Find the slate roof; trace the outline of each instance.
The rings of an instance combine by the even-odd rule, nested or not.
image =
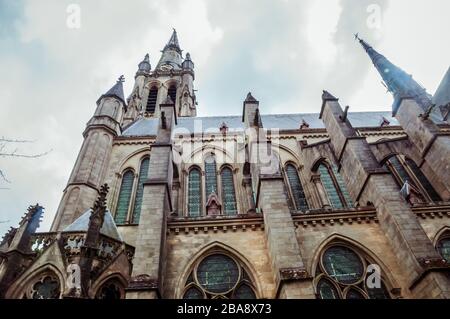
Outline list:
[[[179,134],[207,132],[216,133],[220,132],[219,128],[224,122],[231,131],[244,131],[244,126],[241,116],[219,116],[217,117],[200,117],[178,118],[178,123],[173,133]],[[304,119],[309,125],[310,129],[319,128],[324,128],[324,125],[318,114],[273,114],[271,115],[261,115],[263,127],[267,129],[294,130],[299,129]],[[362,112],[360,113],[349,113],[348,118],[354,127],[376,127],[380,126],[383,116],[389,121],[391,126],[399,125],[396,119],[392,117],[391,112]],[[122,136],[141,136],[156,135],[158,126],[159,118],[141,118],[132,124],[123,132]]]
[[[103,97],[109,97],[109,96],[118,98],[122,101],[125,106],[126,104],[124,96],[123,83],[121,79],[119,79],[113,87],[112,87],[104,94],[97,100],[97,104]]]
[[[117,227],[109,210],[107,210],[105,214],[104,222],[100,231],[100,233],[113,239],[123,242],[123,240],[120,234],[117,229]],[[87,231],[89,223],[89,219],[91,214],[91,209],[89,209],[79,217],[71,224],[64,229],[63,232],[83,232]]]

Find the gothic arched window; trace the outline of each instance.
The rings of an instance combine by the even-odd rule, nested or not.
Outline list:
[[[318,172],[320,175],[321,182],[325,190],[331,206],[334,208],[340,209],[353,206],[352,201],[348,192],[345,184],[341,176],[334,165],[331,167],[325,163],[321,163],[318,168]]]
[[[122,299],[122,289],[121,285],[117,282],[117,280],[113,279],[109,280],[104,284],[102,286],[98,291],[96,295],[96,299],[114,300],[121,299]]]
[[[177,89],[176,85],[174,84],[170,85],[170,86],[168,90],[168,94],[170,97],[173,103],[176,103]]]
[[[190,217],[197,217],[201,215],[201,174],[199,169],[195,168],[190,171],[188,181],[188,213]]]
[[[150,113],[154,113],[156,108],[157,99],[158,93],[158,88],[154,86],[150,89],[147,101],[146,110],[146,112]]]
[[[437,249],[441,256],[449,263],[450,263],[450,234],[447,234],[440,239],[437,244]]]
[[[233,171],[228,167],[222,168],[221,175],[222,197],[224,212],[225,215],[233,215],[237,214],[237,207],[233,177]]]
[[[213,193],[217,194],[217,180],[216,163],[215,158],[212,154],[205,159],[205,192],[206,192],[205,196],[206,200],[208,199],[209,195]]]
[[[139,176],[136,194],[133,211],[132,219],[132,223],[134,224],[138,224],[139,222],[142,207],[142,203],[144,186],[144,182],[147,180],[150,160],[148,157],[142,160],[140,166]]]
[[[237,299],[256,299],[254,286],[243,266],[233,258],[227,255],[220,253],[216,253],[207,256],[195,264],[192,272],[187,279],[183,295],[183,299],[214,299],[218,298]]]
[[[417,193],[418,200],[422,202],[431,201],[437,202],[442,200],[441,198],[429,181],[419,168],[414,161],[404,156],[400,155],[394,155],[389,158],[385,163],[385,167],[387,167],[390,172],[401,189],[407,181],[411,186]]]
[[[298,175],[297,170],[292,164],[288,164],[285,169],[291,192],[297,211],[303,211],[308,210],[308,203],[307,203],[303,188]]]
[[[127,170],[123,175],[120,189],[118,199],[116,211],[115,216],[115,221],[117,225],[122,225],[126,223],[130,204],[133,186],[134,178],[134,174],[132,170]]]
[[[391,299],[390,295],[382,279],[374,282],[369,278],[374,272],[368,268],[371,263],[365,258],[354,250],[343,244],[335,244],[327,247],[321,255],[315,278],[317,297],[321,299]]]
[[[27,284],[25,290],[21,294],[21,298],[26,299],[59,299],[61,294],[61,287],[60,282],[57,276],[52,272],[46,271],[33,279]]]

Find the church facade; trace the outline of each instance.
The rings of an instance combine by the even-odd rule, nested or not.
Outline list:
[[[96,109],[83,134],[84,140],[49,232],[36,232],[44,209],[40,205],[30,206],[19,225],[7,233],[0,244],[0,298],[62,298],[140,299],[159,298],[210,299],[217,298],[253,299],[294,298],[351,299],[450,298],[450,71],[432,97],[414,79],[361,39],[360,43],[395,98],[391,112],[350,113],[330,92],[323,91],[317,114],[263,114],[264,106],[250,93],[244,98],[242,115],[221,117],[197,117],[194,64],[188,52],[184,57],[175,30],[153,69],[148,54],[139,65],[131,95],[125,100],[122,78],[96,102]]]

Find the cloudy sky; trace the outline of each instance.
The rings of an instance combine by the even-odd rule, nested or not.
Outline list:
[[[433,94],[449,66],[450,44],[445,34],[450,28],[450,2],[446,0],[155,0],[114,1],[110,0],[0,0],[0,115],[0,137],[30,140],[34,143],[8,145],[7,150],[33,154],[51,150],[50,154],[38,159],[27,159],[0,157],[0,169],[5,172],[10,183],[0,181],[0,237],[11,225],[15,226],[29,204],[40,202],[46,209],[42,231],[49,228],[82,141],[81,133],[94,110],[97,98],[114,84],[119,75],[124,74],[126,94],[130,93],[137,65],[148,51],[153,66],[158,62],[160,51],[169,38],[173,27],[177,29],[183,52],[190,52],[195,65],[199,116],[242,114],[242,101],[249,90],[260,100],[262,113],[319,112],[321,89],[327,89],[351,107],[351,111],[390,110],[391,97],[380,83],[380,79],[364,52],[353,39],[353,34],[357,32],[398,65],[410,73]],[[72,14],[80,10],[79,28]]]

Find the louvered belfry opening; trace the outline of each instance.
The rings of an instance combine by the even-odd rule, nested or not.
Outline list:
[[[176,101],[177,89],[175,85],[171,85],[168,90],[168,94],[170,97],[173,103],[177,102]]]
[[[153,86],[150,90],[147,102],[146,108],[146,112],[150,113],[154,113],[156,108],[157,97],[158,93],[158,88],[154,87]]]

